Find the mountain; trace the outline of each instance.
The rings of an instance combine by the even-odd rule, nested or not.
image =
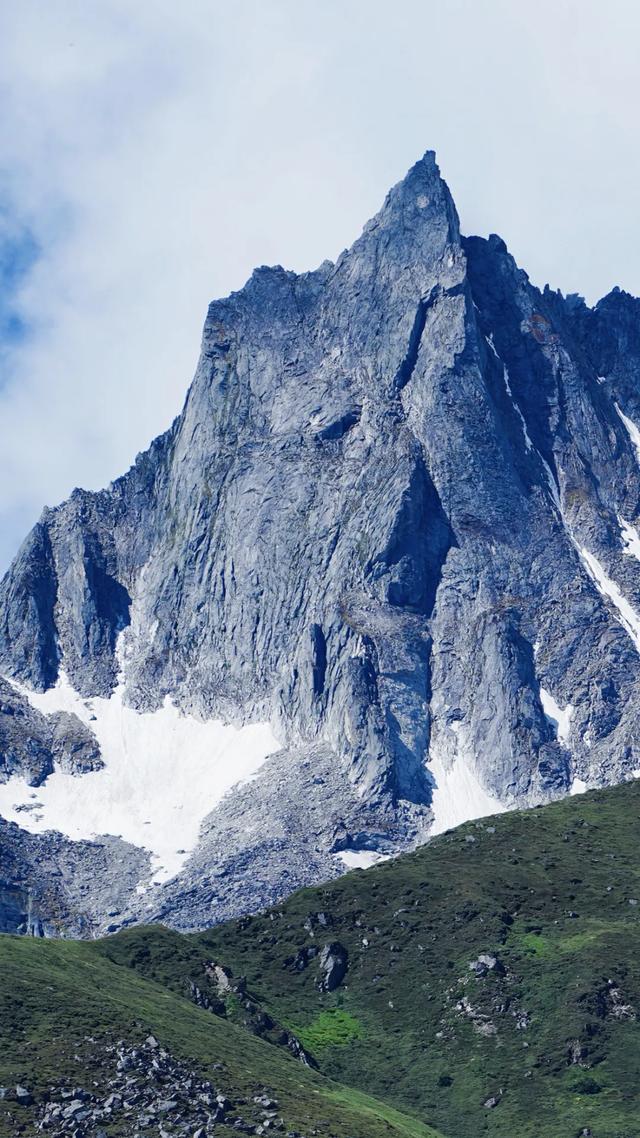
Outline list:
[[[464,820],[630,779],[637,773],[640,664],[640,301],[616,290],[591,309],[579,298],[533,287],[500,238],[465,238],[433,154],[428,152],[392,191],[351,249],[307,275],[260,267],[241,291],[209,306],[200,360],[181,415],[120,480],[98,494],[76,490],[65,504],[44,512],[0,586],[0,707],[3,928],[90,935],[136,921],[159,921],[190,930],[271,904],[295,889],[414,846]],[[69,745],[93,754],[93,770],[63,759],[49,740],[62,713]]]
[[[414,1138],[638,1138],[640,975],[639,823],[640,784],[634,783],[469,823],[396,860],[299,892],[275,908],[196,934],[181,934],[158,925],[128,929],[93,943],[0,936],[0,1082],[9,1089],[0,1102],[0,1134],[14,1135],[46,1120],[53,1138],[82,1126],[82,1134],[195,1134],[225,1133],[242,1117],[250,1133],[275,1132],[343,1138],[410,1136]],[[213,1129],[206,1120],[221,1092],[228,1105]],[[72,1104],[87,1115],[60,1121],[60,1112]],[[15,1085],[23,1087],[32,1102],[18,1102]]]

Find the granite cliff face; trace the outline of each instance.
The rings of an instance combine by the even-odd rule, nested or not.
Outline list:
[[[640,301],[616,290],[590,310],[581,299],[534,288],[499,238],[461,238],[456,211],[431,152],[393,190],[350,251],[302,277],[278,267],[257,269],[243,290],[209,306],[201,356],[182,414],[121,479],[99,494],[75,491],[66,504],[44,513],[0,586],[0,668],[15,699],[31,699],[45,723],[59,711],[87,713],[116,699],[142,716],[164,713],[169,699],[185,721],[269,725],[278,742],[244,782],[209,803],[203,778],[201,835],[176,875],[122,899],[115,914],[107,873],[92,897],[91,929],[143,918],[190,928],[263,905],[304,883],[335,874],[349,864],[416,844],[434,830],[495,809],[532,804],[582,788],[629,779],[640,765],[637,743],[640,671],[640,466]],[[187,772],[186,753],[177,749],[166,796]],[[91,731],[91,714],[72,725]]]

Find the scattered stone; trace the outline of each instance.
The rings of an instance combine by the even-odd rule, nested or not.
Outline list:
[[[500,1103],[502,1095],[498,1094],[489,1097],[488,1099],[484,1101],[483,1106],[488,1109],[493,1109]]]
[[[307,968],[311,960],[317,957],[319,950],[316,945],[302,947],[295,955],[287,957],[283,963],[283,969],[293,972],[302,972]]]
[[[138,1046],[122,1040],[101,1046],[100,1069],[106,1072],[102,1080],[92,1079],[91,1090],[69,1084],[47,1087],[36,1123],[36,1130],[52,1138],[105,1138],[112,1133],[141,1138],[148,1133],[156,1138],[209,1138],[221,1131],[261,1135],[285,1131],[285,1122],[277,1113],[278,1103],[267,1087],[259,1087],[251,1102],[241,1097],[233,1100],[199,1073],[171,1055],[152,1034]],[[24,1088],[16,1087],[16,1096],[32,1094]],[[87,1066],[96,1068],[92,1057]],[[214,1064],[215,1069],[222,1069],[222,1064]]]
[[[178,1102],[175,1100],[161,1100],[155,1104],[154,1108],[157,1113],[167,1113],[178,1108]]]
[[[482,953],[474,960],[469,963],[469,970],[474,972],[476,976],[485,976],[490,972],[494,972],[499,975],[504,974],[505,971],[504,966],[500,961],[498,957],[490,953]]]
[[[205,966],[205,971],[217,991],[218,995],[223,995],[231,993],[233,989],[232,980],[232,973],[221,965],[211,962]]]
[[[134,1136],[149,1131],[161,1138],[207,1138],[222,1124],[245,1133],[257,1133],[257,1125],[263,1125],[263,1133],[277,1128],[275,1111],[269,1111],[265,1105],[277,1106],[265,1087],[256,1097],[255,1118],[240,1119],[243,1131],[232,1116],[240,1105],[246,1105],[245,1100],[233,1101],[218,1088],[184,1063],[172,1057],[151,1034],[139,1045],[134,1046],[122,1040],[103,1046],[102,1059],[111,1060],[112,1074],[101,1083],[92,1080],[92,1090],[68,1085],[48,1087],[35,1128],[53,1138],[105,1138],[114,1126],[118,1133]],[[16,1087],[16,1098],[29,1106],[33,1100],[31,1093],[24,1088]]]
[[[245,977],[233,979],[231,971],[213,963],[206,963],[204,967],[205,976],[213,985],[217,994],[212,997],[192,980],[188,978],[186,982],[192,1001],[198,1006],[221,1017],[233,1019],[233,1012],[228,1011],[225,1000],[220,998],[221,985],[225,995],[236,995],[243,1005],[242,1024],[244,1028],[268,1042],[285,1048],[306,1066],[317,1067],[316,1061],[305,1050],[299,1039],[288,1029],[279,1024],[263,1010],[256,998],[248,991]],[[317,946],[311,946],[284,960],[283,967],[293,971],[300,971],[319,954]]]
[[[348,952],[339,942],[331,942],[322,948],[319,959],[321,972],[317,985],[321,991],[332,991],[341,984],[348,969]]]

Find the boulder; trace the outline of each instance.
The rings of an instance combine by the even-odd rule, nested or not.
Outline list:
[[[317,985],[321,991],[331,991],[335,989],[341,984],[348,969],[348,954],[346,948],[338,942],[331,942],[323,946],[319,955],[320,975]]]

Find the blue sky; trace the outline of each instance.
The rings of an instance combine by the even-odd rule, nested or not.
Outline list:
[[[499,231],[534,281],[597,298],[616,284],[640,293],[640,227],[636,224],[640,154],[639,6],[632,0],[540,0],[534,5],[514,0],[245,0],[103,0],[97,5],[78,0],[25,0],[0,7],[0,143],[0,565],[5,565],[44,504],[54,505],[76,485],[99,487],[118,475],[179,410],[196,361],[207,301],[242,285],[256,263],[280,263],[301,271],[338,255],[380,205],[386,191],[427,148],[434,148],[457,203],[464,233]]]
[[[12,224],[13,212],[4,213],[0,205],[0,357],[15,346],[29,334],[29,328],[19,313],[16,301],[21,284],[37,260],[38,254],[38,247],[31,233],[25,229],[16,230]]]

